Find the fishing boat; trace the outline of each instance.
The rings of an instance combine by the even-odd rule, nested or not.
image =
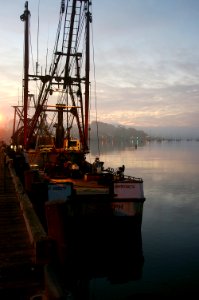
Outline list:
[[[39,71],[39,61],[35,63],[34,73],[30,74],[29,58],[30,38],[29,33],[30,13],[27,0],[21,19],[24,23],[24,64],[23,101],[21,106],[14,106],[14,121],[11,148],[15,150],[14,163],[16,169],[21,176],[24,187],[46,229],[51,235],[55,234],[55,223],[60,234],[60,228],[71,228],[71,222],[75,222],[79,231],[75,233],[81,240],[80,227],[83,232],[88,232],[90,227],[94,226],[97,233],[101,234],[103,227],[105,233],[109,225],[109,236],[117,227],[116,222],[120,220],[120,225],[117,229],[117,233],[123,234],[121,223],[129,227],[126,232],[130,230],[130,223],[138,220],[141,225],[142,218],[143,204],[145,200],[143,189],[143,179],[125,174],[125,165],[115,169],[105,165],[97,156],[92,163],[87,159],[90,149],[90,118],[89,111],[91,99],[90,64],[90,28],[92,24],[91,0],[62,0],[59,9],[59,18],[52,58],[49,68],[45,66]],[[31,93],[33,89],[37,93]]]

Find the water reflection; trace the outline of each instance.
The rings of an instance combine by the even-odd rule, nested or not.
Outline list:
[[[96,299],[94,296],[95,292],[94,283],[100,284],[100,279],[110,283],[110,285],[122,285],[127,283],[130,281],[136,281],[142,279],[142,270],[144,262],[143,250],[142,246],[141,225],[142,221],[140,217],[121,217],[119,221],[116,219],[104,219],[103,222],[98,220],[87,220],[81,223],[81,228],[76,227],[73,231],[73,236],[70,236],[70,242],[68,239],[68,247],[71,248],[67,250],[69,254],[65,263],[57,267],[58,265],[47,266],[49,268],[53,268],[57,278],[59,277],[62,289],[66,293],[70,292],[74,300],[87,299]],[[91,231],[90,224],[93,223],[93,227]],[[103,285],[99,288],[103,291]],[[115,298],[111,294],[110,299]]]
[[[194,293],[198,294],[199,244],[199,217],[199,191],[198,187],[199,169],[198,155],[199,151],[199,143],[182,141],[180,142],[150,143],[136,149],[130,147],[116,148],[111,152],[101,151],[100,157],[106,166],[118,167],[124,164],[128,175],[142,177],[144,181],[144,191],[146,199],[144,206],[142,225],[138,230],[132,224],[126,235],[130,237],[122,249],[121,234],[118,236],[119,225],[116,231],[112,226],[112,235],[110,231],[105,240],[101,244],[97,239],[94,243],[91,236],[88,244],[83,243],[83,249],[75,242],[76,252],[75,269],[67,268],[69,274],[64,273],[64,286],[74,293],[74,299],[97,299],[110,300],[132,299],[143,295],[156,297],[160,298],[186,295],[190,298]],[[95,158],[95,151],[90,157]],[[145,263],[142,260],[144,252]],[[66,287],[66,282],[71,284]],[[69,281],[65,280],[68,275]],[[129,249],[126,253],[125,249]]]
[[[121,141],[119,142],[102,142],[99,144],[96,142],[92,142],[90,146],[90,149],[93,156],[98,155],[99,155],[99,151],[102,155],[105,154],[110,153],[116,151],[121,151],[126,149],[129,148],[132,150],[136,150],[138,147],[142,147],[144,145],[143,143],[139,145],[135,145],[130,141]]]

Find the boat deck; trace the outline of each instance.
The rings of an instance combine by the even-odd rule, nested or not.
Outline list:
[[[4,163],[4,153],[0,153],[0,229],[0,299],[27,299],[25,296],[29,297],[37,293],[42,289],[43,283],[43,275],[39,267],[34,262],[34,250],[31,243],[20,204],[10,172],[6,165]]]
[[[73,179],[67,178],[69,179],[51,179],[50,182],[59,184],[60,183],[68,183],[66,182],[72,183],[77,195],[82,195],[86,194],[87,195],[92,194],[109,195],[109,187],[102,184],[101,185],[95,180],[86,181],[86,180]]]

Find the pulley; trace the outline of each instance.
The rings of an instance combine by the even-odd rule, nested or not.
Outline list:
[[[62,15],[64,13],[65,9],[65,0],[61,0],[61,9]]]

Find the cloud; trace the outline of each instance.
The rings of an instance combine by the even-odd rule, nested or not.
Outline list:
[[[153,127],[174,125],[191,127],[199,125],[198,119],[199,109],[198,101],[199,97],[198,77],[199,71],[199,42],[198,38],[199,16],[199,2],[195,0],[137,0],[131,1],[127,0],[101,1],[93,1],[93,27],[94,37],[93,44],[95,56],[97,107],[99,120],[111,123],[119,123],[125,125]],[[0,49],[0,68],[1,76],[0,84],[3,110],[7,100],[10,106],[21,92],[23,61],[23,37],[24,25],[20,20],[20,15],[24,12],[24,0],[16,0],[12,4],[8,1],[3,4],[0,14],[1,23],[0,30],[2,43]],[[47,47],[53,49],[59,14],[60,1],[49,0],[37,1],[29,0],[29,8],[31,12],[31,68],[37,57],[37,34],[38,19],[37,12],[40,1],[39,63],[45,62]],[[92,70],[91,71],[92,99],[92,109],[91,116],[95,119],[95,95]]]
[[[101,121],[108,122],[117,122],[124,125],[145,126],[169,126],[172,124],[176,124],[176,126],[199,126],[199,121],[197,117],[199,113],[199,104],[198,106],[199,90],[197,85],[178,85],[168,86],[161,88],[146,87],[144,88],[131,88],[111,87],[107,85],[102,87],[97,95],[98,99],[98,114]]]

